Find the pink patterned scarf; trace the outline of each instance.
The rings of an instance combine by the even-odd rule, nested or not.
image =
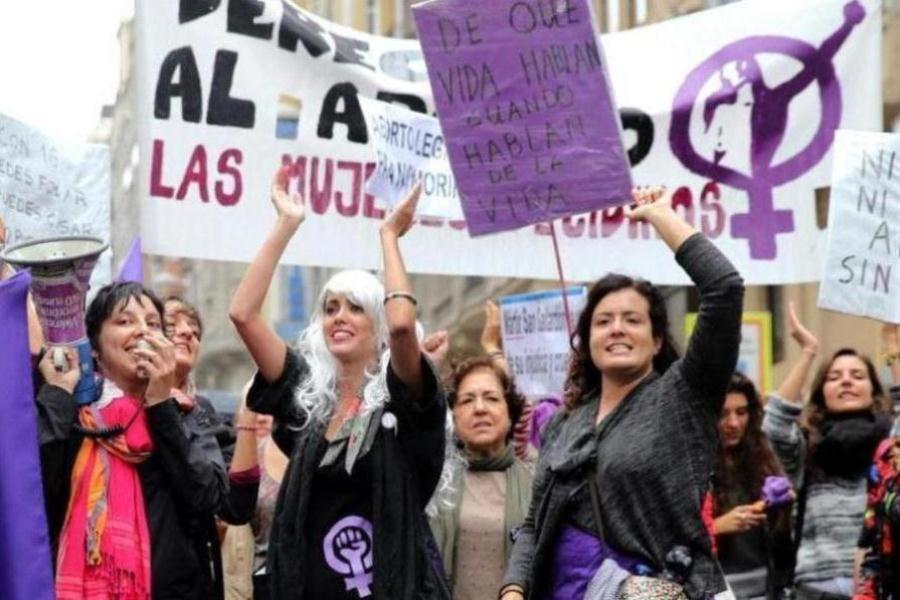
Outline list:
[[[71,477],[71,494],[65,522],[62,531],[57,565],[56,592],[58,600],[145,600],[151,598],[150,539],[142,487],[136,466],[147,459],[153,451],[153,444],[141,401],[125,395],[107,381],[100,402],[79,409],[79,422],[87,429],[118,426],[127,427],[124,433],[106,439],[86,437],[81,445]]]

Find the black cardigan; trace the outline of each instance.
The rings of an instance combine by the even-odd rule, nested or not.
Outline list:
[[[373,462],[373,487],[372,492],[374,552],[373,598],[391,600],[450,599],[440,561],[423,512],[439,480],[444,457],[446,405],[441,385],[430,363],[423,356],[424,395],[416,399],[388,367],[387,380],[390,401],[372,417],[380,423],[370,452]],[[294,400],[296,387],[309,371],[307,365],[296,352],[288,350],[282,375],[278,381],[268,383],[258,374],[248,395],[248,407],[256,412],[275,415],[273,439],[290,459],[276,505],[268,551],[271,597],[280,600],[306,599],[303,572],[309,540],[304,534],[317,457],[325,439],[326,424],[317,419],[306,420],[297,409]],[[381,418],[390,413],[396,418]]]
[[[548,584],[556,533],[566,520],[596,532],[589,496],[583,486],[586,471],[595,473],[599,495],[604,541],[618,551],[639,559],[657,571],[665,569],[665,557],[676,544],[688,547],[693,555],[693,567],[684,589],[691,599],[707,598],[726,589],[724,579],[712,553],[710,536],[701,518],[701,505],[713,471],[717,436],[716,425],[726,389],[736,363],[740,336],[743,290],[742,280],[728,260],[703,236],[698,233],[684,242],[674,256],[700,290],[700,308],[696,327],[684,357],[673,364],[663,375],[650,374],[596,427],[599,399],[595,391],[576,410],[559,412],[547,427],[535,476],[532,503],[510,558],[504,585],[518,584],[528,591],[528,598],[542,598]]]

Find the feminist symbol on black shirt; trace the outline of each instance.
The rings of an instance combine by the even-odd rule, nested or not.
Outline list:
[[[343,576],[347,591],[355,590],[361,598],[369,598],[372,594],[371,586],[373,581],[373,546],[372,523],[362,517],[351,515],[340,520],[330,529],[323,542],[323,550],[327,564],[334,571]]]

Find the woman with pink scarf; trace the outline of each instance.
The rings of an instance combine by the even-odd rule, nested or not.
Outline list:
[[[68,353],[69,370],[59,373],[48,356],[41,361],[40,370],[46,382],[37,395],[42,462],[51,532],[58,547],[56,586],[57,599],[203,599],[220,597],[221,584],[210,567],[209,550],[217,546],[212,517],[226,503],[228,488],[222,455],[203,415],[197,408],[182,409],[176,399],[176,345],[163,334],[163,306],[153,292],[136,283],[114,283],[101,289],[87,310],[85,322],[97,369],[103,378],[100,397],[92,404],[75,406],[71,393],[79,374],[75,355]]]

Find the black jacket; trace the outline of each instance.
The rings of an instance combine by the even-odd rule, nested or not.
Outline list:
[[[248,522],[255,506],[256,486],[229,489],[221,452],[209,426],[210,416],[200,405],[182,414],[173,398],[145,409],[154,445],[154,454],[138,468],[144,493],[151,544],[152,595],[155,600],[222,598],[221,557],[213,516],[219,512],[228,522]],[[38,424],[46,508],[55,558],[70,491],[69,478],[82,437],[72,426],[76,420],[76,409],[71,395],[56,386],[42,385],[37,396]]]
[[[389,368],[387,378],[390,401],[373,415],[373,422],[394,425],[378,427],[370,453],[373,463],[373,487],[372,492],[374,552],[373,598],[379,600],[405,600],[450,599],[442,567],[423,511],[440,478],[444,455],[446,406],[442,389],[431,365],[423,357],[424,395],[415,399]],[[303,567],[306,563],[308,540],[304,532],[312,490],[310,484],[317,466],[316,459],[323,444],[326,425],[316,419],[306,421],[296,409],[293,396],[297,385],[308,372],[308,367],[296,352],[287,352],[283,374],[278,381],[269,383],[258,375],[248,395],[248,407],[257,412],[274,415],[277,423],[272,437],[290,459],[276,506],[268,553],[272,598],[283,600],[305,600]]]

